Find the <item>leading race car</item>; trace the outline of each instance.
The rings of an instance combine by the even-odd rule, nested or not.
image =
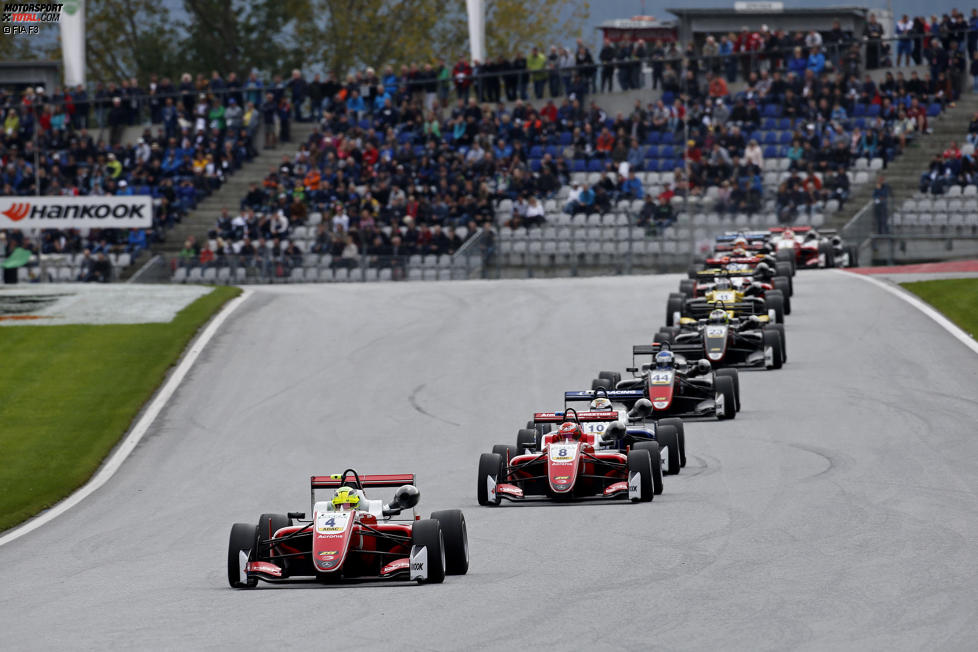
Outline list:
[[[228,580],[231,588],[254,588],[259,581],[283,582],[301,579],[329,583],[350,579],[395,579],[416,581],[420,583],[442,583],[446,575],[463,575],[468,571],[469,559],[465,518],[460,510],[445,510],[432,513],[430,518],[422,519],[413,512],[420,498],[413,474],[379,475],[360,475],[352,468],[340,474],[311,477],[311,520],[305,520],[305,513],[263,514],[255,523],[235,523],[231,529],[228,551]],[[398,487],[391,503],[367,499],[365,488]],[[333,497],[317,501],[317,490],[333,489]],[[396,516],[411,509],[411,520],[391,520]]]
[[[540,451],[509,453],[509,459],[498,452],[481,454],[478,467],[477,496],[480,505],[497,506],[504,499],[515,502],[546,499],[559,500],[586,499],[627,499],[633,502],[649,502],[662,488],[659,445],[654,441],[638,441],[625,453],[615,450],[601,450],[599,435],[583,432],[581,419],[572,408],[561,415],[562,422],[557,430],[544,434]],[[599,414],[596,418],[609,418],[610,414]]]
[[[846,245],[835,230],[816,231],[812,226],[798,226],[796,227],[771,227],[769,241],[775,251],[775,256],[779,262],[788,262],[798,267],[808,268],[858,267],[858,248]]]
[[[651,345],[633,345],[633,366],[626,370],[633,374],[633,378],[622,380],[617,373],[610,377],[604,371],[592,383],[592,390],[606,389],[608,398],[621,402],[630,408],[640,399],[648,399],[653,405],[653,416],[661,417],[734,419],[740,407],[739,377],[736,369],[721,369],[714,371],[709,361],[704,358],[689,364],[685,357],[673,353],[665,343],[655,342]],[[651,356],[654,363],[636,365],[636,358]]]
[[[678,327],[672,328],[667,327],[656,334],[655,341],[669,344],[673,352],[691,358],[707,357],[713,367],[758,367],[770,369],[780,369],[786,360],[783,324],[772,324],[766,316],[732,317],[730,313],[721,309],[714,309],[706,319],[696,320],[682,317]]]

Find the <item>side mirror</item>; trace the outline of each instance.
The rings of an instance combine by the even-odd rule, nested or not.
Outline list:
[[[644,419],[653,413],[653,407],[651,401],[643,398],[637,401],[629,412],[628,415],[630,419]]]
[[[410,509],[417,505],[420,499],[420,492],[414,485],[404,485],[396,491],[393,501],[383,508],[383,514],[388,516],[399,514],[402,510]]]

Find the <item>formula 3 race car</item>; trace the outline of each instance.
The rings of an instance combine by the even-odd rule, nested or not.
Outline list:
[[[634,377],[623,380],[617,372],[602,372],[592,382],[592,397],[595,390],[605,389],[610,400],[623,403],[630,409],[639,399],[648,399],[652,404],[654,417],[701,418],[734,419],[740,408],[739,376],[736,369],[714,369],[706,358],[689,363],[684,356],[672,353],[668,344],[656,342],[650,345],[633,345],[633,366],[627,369]],[[636,364],[636,359],[649,356],[654,360],[651,364]],[[671,359],[660,359],[658,353],[669,350]]]
[[[477,497],[480,505],[498,506],[503,499],[514,502],[531,500],[614,499],[627,499],[633,502],[648,502],[663,490],[659,446],[656,441],[638,441],[628,451],[602,450],[599,435],[584,432],[576,411],[571,408],[561,415],[562,423],[558,429],[543,435],[540,451],[526,452],[507,451],[508,458],[498,451],[481,455],[478,468]],[[598,415],[595,419],[613,417],[614,413]]]
[[[774,247],[776,259],[780,262],[787,262],[799,268],[817,268],[854,267],[858,266],[858,250],[855,246],[846,245],[835,230],[816,231],[812,226],[798,226],[796,227],[771,227],[769,243]]]
[[[786,306],[788,300],[780,290],[758,288],[752,284],[740,290],[733,289],[729,279],[719,278],[712,288],[701,297],[687,298],[685,294],[671,292],[667,300],[665,321],[667,326],[678,325],[680,319],[684,317],[696,320],[706,318],[714,309],[721,309],[736,317],[765,315],[774,323],[783,323],[788,310]]]
[[[672,352],[690,358],[706,357],[714,367],[756,367],[770,369],[780,369],[787,360],[783,324],[772,324],[766,316],[734,317],[722,310],[718,309],[711,312],[708,318],[699,320],[682,318],[678,327],[665,327],[655,335],[655,342],[669,343]]]
[[[392,579],[416,581],[420,583],[442,583],[447,575],[464,575],[469,564],[466,522],[460,510],[446,510],[432,513],[429,519],[420,519],[413,511],[420,498],[413,474],[379,475],[359,475],[351,468],[340,474],[311,477],[311,520],[305,520],[305,513],[262,514],[256,523],[237,523],[231,528],[228,551],[228,580],[231,588],[254,588],[259,580],[273,583],[304,580],[332,583],[350,579]],[[398,488],[391,503],[367,499],[365,488]],[[336,489],[336,495],[330,500],[317,500],[317,490]],[[390,520],[409,509],[413,516],[408,520]]]

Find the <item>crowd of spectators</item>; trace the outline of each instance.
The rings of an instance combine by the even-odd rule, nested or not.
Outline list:
[[[967,139],[969,145],[963,148],[956,141],[951,141],[943,152],[935,153],[930,162],[927,171],[920,176],[919,192],[926,194],[939,195],[945,194],[952,186],[965,186],[978,184],[978,161],[975,156],[975,142],[978,138],[978,114],[975,114],[971,122]]]

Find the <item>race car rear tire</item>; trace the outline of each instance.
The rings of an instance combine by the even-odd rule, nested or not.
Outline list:
[[[830,243],[824,242],[819,244],[819,253],[824,255],[825,263],[825,268],[831,268],[835,267],[835,259],[833,247]]]
[[[619,372],[607,371],[600,371],[597,378],[604,378],[608,379],[611,383],[611,388],[614,389],[617,383],[621,381],[621,375]]]
[[[779,333],[780,337],[782,356],[782,362],[785,363],[788,361],[786,350],[786,346],[785,329],[783,324],[769,324],[765,326],[765,330],[773,330]]]
[[[678,433],[673,426],[660,426],[656,430],[656,439],[659,445],[660,449],[666,449],[667,453],[667,468],[664,472],[665,475],[675,475],[680,472],[681,466],[680,451],[678,437]]]
[[[673,340],[672,334],[664,331],[660,331],[655,335],[654,342],[660,343],[671,344]]]
[[[463,512],[457,509],[450,509],[431,513],[430,519],[438,521],[442,532],[445,551],[445,574],[450,575],[466,575],[469,565],[469,551],[467,539],[467,529]]]
[[[507,462],[518,453],[518,449],[505,444],[498,444],[493,446],[492,453],[500,455]]]
[[[424,580],[418,580],[419,583],[441,583],[445,580],[446,568],[446,559],[444,537],[439,522],[434,519],[423,519],[414,522],[412,529],[412,545],[420,547],[427,547],[428,578]]]
[[[705,269],[705,264],[695,263],[688,266],[687,273],[688,279],[695,280],[699,272]]]
[[[763,341],[764,348],[772,347],[772,363],[769,369],[780,369],[783,365],[783,350],[781,342],[781,337],[778,331],[771,329],[766,329],[762,331]]]
[[[723,410],[717,410],[717,418],[723,420],[734,419],[736,416],[736,397],[734,391],[733,380],[727,376],[718,376],[715,380],[715,392],[723,397]]]
[[[792,263],[788,262],[775,262],[775,276],[785,276],[789,278],[793,276],[794,270]]]
[[[658,443],[654,441],[643,441],[635,444],[631,450],[647,450],[650,456],[652,465],[653,491],[653,495],[661,495],[663,490],[663,478],[661,464],[661,456]]]
[[[772,280],[773,289],[781,291],[786,298],[790,298],[792,294],[791,284],[787,277],[783,276],[775,276]],[[786,312],[786,314],[790,314],[790,312]]]
[[[239,555],[241,551],[249,551],[249,560],[253,559],[258,535],[258,529],[256,525],[241,523],[234,523],[230,532],[228,550],[228,580],[231,588],[254,588],[258,582],[258,578],[248,578],[245,583],[240,582],[239,561]]]
[[[774,319],[775,323],[784,323],[785,310],[784,309],[784,296],[777,290],[768,291],[765,297],[765,305],[774,311]]]
[[[540,450],[542,436],[540,430],[536,428],[530,429],[520,429],[517,434],[516,447],[517,454],[524,454],[527,449],[534,451]]]
[[[679,286],[679,292],[687,298],[692,298],[694,297],[696,281],[691,279],[681,279]]]
[[[685,437],[684,432],[684,424],[681,418],[672,417],[658,420],[657,424],[660,426],[672,426],[676,428],[679,440],[680,462],[680,467],[686,467]]]
[[[739,381],[739,373],[737,369],[727,368],[716,370],[716,376],[718,377],[725,376],[731,378],[733,382],[736,407],[736,411],[741,411],[741,401]]]
[[[649,502],[653,500],[654,496],[653,473],[653,465],[649,450],[630,450],[627,455],[627,470],[629,478],[633,472],[639,473],[639,484],[641,497],[631,502]]]
[[[776,261],[788,263],[790,267],[790,275],[793,276],[796,270],[796,255],[794,250],[783,249],[779,249],[776,254]]]
[[[501,500],[497,492],[495,499],[490,499],[487,479],[492,478],[497,485],[504,480],[504,469],[505,461],[500,455],[493,453],[483,453],[480,457],[478,473],[477,494],[479,504],[485,506],[498,506]]]
[[[683,296],[679,294],[670,294],[670,295],[667,301],[666,316],[666,326],[678,326],[678,322],[674,318],[675,313],[679,313],[681,317],[685,303],[685,300]]]
[[[848,267],[859,267],[858,258],[858,247],[852,246],[848,246],[846,250],[848,254]]]
[[[600,389],[604,389],[608,390],[612,389],[609,380],[606,378],[596,378],[592,380],[591,387],[592,391]]]

